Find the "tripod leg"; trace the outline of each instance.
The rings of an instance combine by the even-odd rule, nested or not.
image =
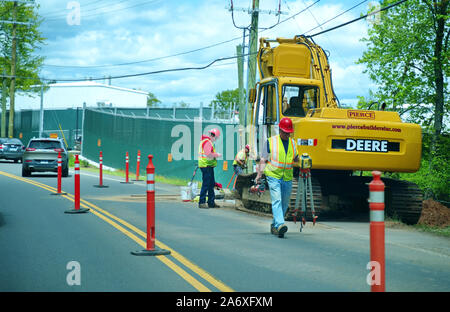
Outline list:
[[[302,177],[302,223],[305,224],[306,224],[306,209],[307,201],[306,203],[307,196],[307,192],[306,177],[303,172]]]
[[[311,178],[311,174],[309,172],[308,176],[308,180],[309,188],[310,198],[311,208],[313,219],[313,224],[314,226],[318,217],[315,214],[314,202],[312,186]]]

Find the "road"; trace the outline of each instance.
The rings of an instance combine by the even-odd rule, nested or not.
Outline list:
[[[169,256],[145,257],[132,256],[130,252],[145,249],[146,226],[145,181],[123,184],[121,178],[104,176],[104,183],[110,187],[101,189],[93,187],[98,181],[98,175],[81,171],[81,205],[91,210],[87,213],[74,215],[63,212],[74,207],[73,198],[74,189],[73,172],[62,183],[62,189],[69,195],[55,196],[57,178],[55,174],[33,174],[31,178],[21,178],[21,165],[3,161],[0,165],[0,251],[0,291],[82,291],[217,292],[225,291],[252,292],[275,292],[336,291],[365,292],[371,290],[365,279],[370,271],[366,268],[369,259],[369,222],[319,222],[313,227],[309,222],[301,233],[298,223],[288,222],[289,231],[282,240],[269,232],[270,218],[246,213],[232,208],[200,209],[193,203],[185,203],[166,195],[179,195],[179,187],[156,183],[156,246],[171,251]],[[450,291],[450,239],[404,228],[386,228],[386,291]]]

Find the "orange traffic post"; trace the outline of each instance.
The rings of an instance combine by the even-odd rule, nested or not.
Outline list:
[[[80,213],[84,213],[89,211],[89,209],[87,208],[80,208],[80,167],[78,155],[75,155],[74,171],[75,171],[74,177],[75,185],[74,203],[75,205],[74,209],[72,210],[65,211],[65,213],[71,213],[69,214]]]
[[[126,178],[125,182],[121,182],[119,183],[126,184],[133,184],[133,182],[130,182],[129,179],[129,155],[127,150],[125,159],[126,167],[125,165],[126,169],[125,170]]]
[[[100,151],[99,158],[99,185],[94,185],[94,187],[101,188],[107,188],[110,186],[103,185],[103,156],[102,151]]]
[[[369,200],[370,214],[370,267],[374,267],[373,274],[370,275],[371,277],[370,283],[372,292],[385,292],[385,234],[384,211],[385,207],[384,198],[384,192],[385,186],[381,179],[381,172],[377,171],[372,171],[373,179],[369,186],[370,196]]]
[[[155,229],[155,183],[154,179],[155,173],[155,168],[152,161],[153,155],[148,155],[149,161],[146,169],[147,173],[147,237],[147,242],[146,249],[139,251],[131,252],[131,254],[139,256],[148,256],[169,255],[171,251],[167,250],[161,249],[155,247],[156,236]]]
[[[141,154],[140,150],[138,150],[137,159],[136,175],[136,177],[135,181],[140,181],[139,178],[140,162]]]
[[[62,177],[62,161],[61,152],[58,152],[57,169],[57,192],[55,193],[51,193],[51,195],[67,195],[67,193],[61,191]]]

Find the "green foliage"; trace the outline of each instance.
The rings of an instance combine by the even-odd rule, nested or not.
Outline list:
[[[431,135],[424,135],[423,144],[423,155],[420,169],[414,173],[398,173],[391,176],[416,183],[420,187],[424,194],[425,199],[430,198],[442,200],[446,201],[450,201],[450,166],[448,165],[450,162],[450,136],[446,135],[441,136],[435,151],[431,150]]]
[[[433,126],[440,134],[442,119],[449,112],[448,91],[448,80],[441,78],[449,76],[450,69],[449,65],[450,53],[448,48],[449,26],[449,17],[448,13],[449,1],[438,1],[410,0],[389,10],[380,13],[380,22],[372,25],[368,30],[368,37],[361,40],[367,44],[367,49],[357,63],[366,65],[366,70],[371,80],[377,84],[378,88],[375,92],[370,93],[369,99],[360,99],[362,108],[372,101],[387,104],[388,109],[398,111],[400,115],[407,115],[412,121],[419,122],[426,127]],[[396,0],[383,0],[380,5],[384,7],[397,1]],[[438,113],[440,119],[434,120],[435,113]],[[446,11],[446,15],[439,14]],[[422,116],[428,116],[425,120]]]
[[[233,90],[227,90],[220,92],[216,94],[215,99],[210,102],[209,106],[214,108],[215,113],[219,115],[222,115],[229,112],[231,110],[229,109],[234,109],[238,107],[239,103],[239,89],[237,88]]]
[[[36,54],[46,39],[42,37],[39,27],[43,20],[37,13],[39,5],[27,6],[18,2],[17,13],[17,21],[32,24],[28,25],[22,25],[18,24],[16,28],[16,86],[16,90],[28,91],[28,90],[36,92],[40,90],[32,90],[30,86],[42,83],[38,77],[40,68],[45,58]],[[6,75],[10,75],[12,46],[12,34],[13,24],[7,23],[0,23],[0,76],[5,71]],[[0,20],[13,20],[13,2],[0,2]]]
[[[376,91],[370,90],[368,98],[359,97],[358,108],[365,109],[375,109],[384,102],[387,110],[398,111],[403,121],[421,124],[424,133],[421,169],[415,173],[396,173],[391,176],[415,182],[424,192],[426,198],[449,200],[450,169],[449,168],[450,142],[447,134],[449,129],[445,122],[449,115],[449,105],[448,96],[449,90],[448,79],[450,72],[450,62],[449,41],[450,31],[449,14],[450,0],[410,0],[379,14],[379,19],[368,28],[368,38],[361,39],[367,44],[367,49],[357,63],[365,65],[370,78],[378,87]],[[398,1],[397,0],[384,0],[380,3],[383,8]]]
[[[158,100],[154,94],[150,92],[148,92],[147,101],[147,107],[157,107],[161,102],[162,101]]]

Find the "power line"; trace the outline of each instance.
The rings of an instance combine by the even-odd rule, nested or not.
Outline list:
[[[319,28],[329,22],[352,10],[355,8],[368,1],[369,0],[365,0],[361,2],[346,10],[337,15],[330,19],[326,21],[321,24],[318,23],[319,25],[303,33],[303,35],[304,35],[309,32],[318,28]],[[313,15],[314,19],[316,18]],[[316,21],[317,23],[317,20]]]
[[[108,4],[102,4],[97,7],[87,9],[89,10],[84,10],[85,7],[99,2],[100,1],[93,2],[89,4],[89,3],[85,5],[80,4],[80,10],[81,8],[83,13],[93,12],[105,8],[109,7],[113,7],[122,3],[130,1],[131,0],[118,0],[120,1],[114,3],[108,2],[106,3]],[[46,20],[53,20],[63,18],[67,15],[67,9],[62,10],[64,11],[59,11],[52,14],[53,13],[47,14]]]
[[[215,63],[227,60],[234,59],[239,57],[251,55],[257,53],[249,53],[245,55],[227,57],[219,58],[214,60],[208,64],[204,66],[196,67],[189,67],[169,69],[140,73],[134,74],[130,74],[114,76],[102,77],[77,79],[57,78],[48,78],[42,77],[38,78],[32,77],[24,77],[14,76],[14,78],[35,80],[46,81],[72,82],[90,81],[94,81],[103,80],[106,78],[111,79],[116,79],[136,77],[150,75],[154,74],[171,72],[193,70],[202,70],[212,66]],[[13,76],[7,75],[0,75],[0,77],[9,78],[13,78]],[[222,65],[228,65],[227,63]]]
[[[376,14],[389,9],[396,6],[401,4],[407,1],[408,0],[402,0],[385,7],[381,8],[365,15],[334,27],[328,29],[315,34],[308,36],[310,37],[314,37],[345,26],[365,18],[372,15]]]
[[[111,79],[115,79],[135,77],[148,75],[162,73],[179,71],[192,70],[200,70],[205,69],[209,67],[215,63],[220,61],[232,59],[240,57],[244,57],[255,53],[249,53],[247,54],[238,56],[226,57],[217,59],[205,66],[197,67],[191,67],[171,69],[161,70],[149,72],[134,74],[122,75],[111,77]],[[309,36],[307,37],[314,37],[345,26],[370,16],[389,9],[396,6],[402,4],[408,0],[402,0],[383,8],[381,8],[375,11],[350,21],[331,28]],[[51,81],[70,81],[74,82],[79,81],[86,81],[87,79],[53,79],[41,78],[42,80]],[[190,53],[210,47],[219,45],[225,43],[224,42],[216,44],[206,47],[194,50],[176,54],[179,55]],[[97,80],[104,80],[105,77],[94,78],[88,79],[94,81]],[[128,63],[126,64],[133,64],[150,61],[148,59],[144,61]],[[227,42],[234,41],[243,37],[239,37],[226,41]],[[296,16],[310,7],[310,6],[295,14]],[[176,55],[162,57],[163,58],[171,57]],[[319,1],[319,0],[312,4],[313,5]],[[290,17],[291,19],[294,15]],[[281,22],[288,20],[288,19]]]
[[[196,49],[178,53],[170,55],[154,58],[138,61],[124,63],[105,65],[78,66],[76,65],[61,65],[47,64],[43,64],[43,66],[49,67],[72,68],[98,68],[111,67],[131,65],[143,63],[160,60],[173,57],[179,56],[196,52],[214,47],[227,43],[244,38],[241,36],[224,41]]]
[[[114,12],[126,10],[132,8],[149,4],[157,2],[162,0],[150,0],[152,1],[147,1],[142,3],[136,4],[126,7],[124,7],[108,11],[102,12],[98,12],[90,14],[83,14],[83,19],[95,16],[112,13]],[[58,20],[61,18],[65,17],[65,15],[62,16],[47,18],[46,21],[53,21]],[[98,9],[108,7],[112,4],[108,4],[108,5],[84,12],[84,13],[89,12],[95,11]],[[123,0],[113,5],[114,6],[124,2],[129,1],[130,0]]]
[[[196,49],[178,53],[161,57],[154,58],[138,61],[129,62],[116,64],[98,65],[88,65],[84,66],[78,65],[66,65],[46,64],[42,65],[46,67],[67,68],[97,68],[114,67],[132,65],[155,61],[173,57],[179,56],[196,52],[200,51],[214,47],[234,41],[240,39],[244,38],[244,36],[240,36],[231,39]],[[274,27],[291,19],[302,13],[316,4],[321,0],[317,0],[306,8],[301,10],[293,15],[281,21],[277,24],[271,27]],[[271,29],[269,28],[260,31],[262,32],[266,30]]]

